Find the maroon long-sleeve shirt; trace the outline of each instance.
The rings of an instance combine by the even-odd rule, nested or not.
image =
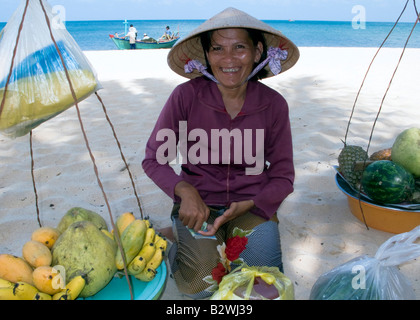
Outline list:
[[[231,202],[252,199],[255,204],[254,213],[266,219],[270,219],[285,198],[293,191],[294,173],[292,140],[287,101],[277,92],[258,81],[249,81],[245,101],[241,111],[233,120],[226,110],[220,92],[215,82],[199,77],[177,86],[164,106],[146,145],[145,157],[142,163],[145,173],[175,202],[180,201],[174,193],[175,184],[183,180],[196,187],[205,203],[209,205],[229,206]],[[182,170],[178,175],[171,166],[170,161],[181,163]],[[177,143],[179,147],[178,160],[176,150]]]

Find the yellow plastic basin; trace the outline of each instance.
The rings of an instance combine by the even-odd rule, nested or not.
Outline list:
[[[336,183],[338,187],[347,197],[349,207],[353,215],[368,226],[375,229],[396,234],[410,231],[420,224],[420,210],[406,210],[402,208],[383,206],[373,203],[368,199],[361,199],[358,195],[339,174],[336,174]]]

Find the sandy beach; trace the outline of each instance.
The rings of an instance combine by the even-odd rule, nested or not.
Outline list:
[[[285,274],[293,281],[296,300],[307,300],[313,285],[320,275],[349,260],[364,254],[374,256],[379,246],[394,234],[368,228],[350,213],[345,195],[336,187],[334,169],[355,98],[376,48],[312,48],[302,47],[301,57],[295,67],[276,77],[264,80],[266,84],[279,91],[289,103],[293,137],[296,175],[295,190],[284,202],[278,210]],[[140,51],[85,51],[103,87],[98,93],[104,103],[133,176],[144,212],[157,228],[170,226],[171,201],[144,173],[141,167],[145,145],[158,114],[175,86],[187,80],[170,71],[166,63],[167,49]],[[55,226],[68,209],[78,206],[98,212],[110,223],[109,214],[95,176],[92,163],[83,138],[75,107],[70,109],[33,130],[34,167],[41,222],[46,226]],[[38,226],[31,172],[29,135],[14,140],[0,135],[0,252],[21,255],[22,246]],[[82,120],[114,218],[123,212],[130,211],[140,218],[140,213],[130,180],[109,124],[100,103],[94,94],[79,104]],[[386,98],[374,132],[370,150],[374,151],[391,146],[397,134],[409,127],[419,126],[420,113],[419,100],[420,49],[407,49]],[[348,137],[348,142],[366,147],[377,112],[402,50],[397,48],[381,50],[370,71],[358,101]],[[400,266],[400,270],[409,280],[420,300],[420,258]],[[186,299],[177,289],[172,278],[168,277],[166,286],[161,299]]]

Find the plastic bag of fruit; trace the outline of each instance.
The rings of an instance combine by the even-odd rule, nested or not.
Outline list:
[[[64,111],[87,97],[101,87],[96,77],[95,72],[84,54],[63,24],[57,23],[53,10],[45,0],[35,1],[21,0],[20,4],[0,34],[0,132],[10,137],[15,138],[27,134],[34,128]]]
[[[407,279],[398,268],[399,265],[412,260],[420,256],[420,245],[417,240],[420,238],[420,225],[409,232],[399,234],[392,237],[382,244],[377,251],[374,257],[370,257],[366,255],[360,256],[345,263],[320,276],[312,288],[310,295],[310,300],[412,300],[416,299],[413,288]]]
[[[294,300],[294,292],[293,285],[290,279],[280,272],[278,268],[274,267],[250,267],[246,265],[242,265],[223,277],[223,278],[219,285],[219,289],[212,295],[211,300]]]

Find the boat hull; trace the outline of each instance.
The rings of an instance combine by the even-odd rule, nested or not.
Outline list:
[[[170,48],[177,42],[179,38],[175,38],[175,39],[167,41],[147,42],[143,41],[139,41],[137,40],[135,44],[135,49],[155,49]],[[130,44],[128,39],[125,39],[117,38],[111,34],[110,37],[117,47],[118,49],[122,50],[131,49]]]

